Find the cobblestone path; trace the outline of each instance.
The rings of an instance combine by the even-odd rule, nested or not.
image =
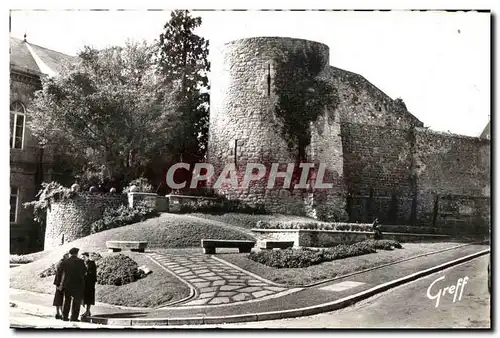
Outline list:
[[[196,291],[196,296],[185,303],[177,305],[181,306],[219,305],[271,297],[280,293],[290,290],[286,288],[277,286],[256,278],[250,274],[224,263],[205,254],[192,254],[186,255],[152,253],[148,255],[168,270],[191,285]]]

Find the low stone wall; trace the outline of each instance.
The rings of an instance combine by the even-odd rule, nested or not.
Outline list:
[[[52,203],[47,211],[46,228],[45,235],[44,250],[52,249],[65,243],[90,235],[91,224],[101,218],[106,208],[116,208],[127,203],[126,197],[120,194],[81,193],[74,197],[74,198]]]
[[[290,241],[294,241],[294,247],[329,247],[341,244],[350,244],[373,238],[373,232],[351,231],[323,230],[281,229],[254,229],[251,231],[258,234],[259,240],[269,240]],[[403,233],[383,233],[383,238],[396,240],[400,242],[407,242],[427,240],[431,241],[448,239],[450,236],[442,235],[425,234]]]
[[[373,238],[373,232],[347,231],[323,230],[307,230],[285,229],[276,230],[274,229],[252,229],[252,232],[259,234],[259,240],[266,240],[294,241],[294,247],[327,247],[342,244],[349,244]]]
[[[128,203],[129,207],[136,207],[139,203],[144,202],[148,206],[154,209],[159,212],[167,212],[169,209],[168,197],[164,196],[160,196],[155,193],[134,192],[130,192],[128,195]]]

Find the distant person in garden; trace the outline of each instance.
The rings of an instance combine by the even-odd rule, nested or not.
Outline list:
[[[90,259],[90,256],[88,252],[82,253],[82,257],[85,263],[86,267],[85,282],[85,286],[83,299],[83,303],[86,307],[86,311],[81,316],[91,316],[91,311],[90,313],[91,306],[95,304],[95,286],[97,279],[97,272],[96,265],[94,261]]]
[[[64,293],[62,287],[62,283],[61,285],[63,275],[62,274],[62,263],[69,258],[69,253],[65,253],[60,261],[57,263],[55,276],[53,284],[56,286],[56,289],[54,297],[53,304],[56,308],[56,312],[55,319],[62,319],[62,309],[64,297]]]
[[[381,225],[379,222],[378,218],[376,218],[373,223],[372,226],[374,233],[374,238],[375,240],[382,239],[383,237],[381,230]]]
[[[79,248],[73,248],[69,250],[70,257],[62,263],[62,288],[64,293],[63,314],[63,320],[66,321],[70,320],[77,322],[79,316],[81,303],[83,299],[83,295],[85,286],[85,282],[86,266],[84,261],[78,257]],[[71,310],[71,317],[69,318],[70,308]]]

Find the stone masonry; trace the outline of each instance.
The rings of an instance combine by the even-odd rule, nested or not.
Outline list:
[[[127,203],[126,197],[120,194],[79,193],[74,198],[52,203],[47,211],[46,229],[45,234],[44,250],[51,249],[63,244],[91,234],[91,224],[101,218],[106,207],[116,208]]]
[[[489,226],[490,175],[490,140],[435,132],[423,128],[423,123],[407,111],[402,101],[393,100],[360,75],[328,65],[329,47],[321,43],[299,39],[276,37],[258,37],[234,41],[224,45],[222,63],[212,65],[212,71],[218,74],[212,81],[208,160],[216,169],[214,177],[218,177],[223,167],[229,163],[235,164],[240,182],[247,163],[263,163],[268,169],[271,163],[281,163],[280,171],[285,171],[287,163],[296,163],[296,158],[290,152],[280,130],[281,126],[274,109],[277,102],[274,85],[276,58],[286,53],[312,50],[317,52],[323,68],[318,77],[330,83],[337,91],[339,101],[335,108],[327,107],[311,125],[311,141],[306,150],[308,163],[326,163],[326,181],[333,183],[333,188],[321,191],[286,190],[266,187],[267,176],[247,188],[222,186],[218,193],[254,206],[259,205],[272,212],[307,215],[326,220],[372,221],[375,216],[387,224],[408,224],[424,226],[441,226],[443,217],[435,215],[434,209],[448,208],[448,202],[437,205],[434,201],[446,195],[446,200],[463,204],[462,213],[455,211],[453,219],[468,223],[471,219],[485,229]]]

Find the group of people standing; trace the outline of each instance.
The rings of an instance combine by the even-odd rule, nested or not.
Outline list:
[[[53,304],[56,308],[56,313],[55,318],[67,321],[79,321],[80,306],[86,306],[86,310],[81,316],[91,316],[90,312],[91,306],[95,304],[95,286],[97,279],[96,263],[90,259],[89,253],[84,253],[78,258],[79,248],[72,248],[57,264],[54,282],[56,289]]]

